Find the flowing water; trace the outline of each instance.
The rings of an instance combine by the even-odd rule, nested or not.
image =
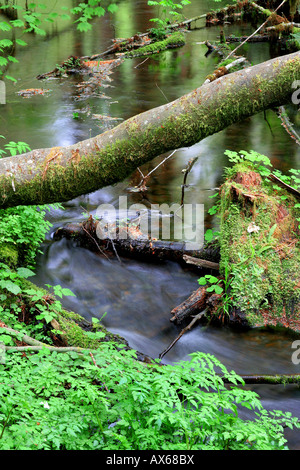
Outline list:
[[[8,72],[18,80],[16,85],[7,85],[7,105],[0,107],[1,132],[8,140],[25,141],[33,148],[68,145],[105,131],[121,121],[91,119],[93,113],[123,119],[173,100],[201,85],[218,61],[214,55],[206,56],[207,48],[201,43],[206,39],[214,41],[221,27],[204,28],[204,23],[197,22],[199,29],[188,32],[185,47],[145,59],[137,58],[124,61],[113,73],[103,89],[106,98],[91,96],[84,100],[78,99],[76,84],[87,77],[77,77],[39,82],[35,77],[52,69],[71,55],[90,55],[107,49],[113,37],[127,37],[150,26],[149,19],[157,14],[143,1],[121,1],[117,15],[97,20],[93,32],[83,35],[68,27],[53,28],[44,39],[28,38],[28,48],[17,50],[16,55],[20,62]],[[178,327],[169,322],[171,310],[196,290],[198,275],[185,270],[175,263],[151,264],[130,260],[108,260],[64,240],[54,242],[49,232],[38,260],[35,282],[40,285],[51,284],[70,288],[77,296],[64,299],[64,305],[89,319],[95,317],[100,318],[106,312],[103,322],[108,329],[124,336],[132,347],[152,357],[157,357],[179,333]],[[135,173],[125,181],[65,203],[64,210],[57,209],[49,215],[54,230],[66,222],[83,220],[89,214],[94,214],[100,204],[109,203],[117,207],[120,196],[127,196],[129,205],[136,203],[151,204],[180,203],[183,171],[191,157],[199,157],[188,177],[189,186],[185,193],[185,203],[203,203],[206,210],[214,204],[210,197],[221,183],[224,167],[229,165],[224,150],[255,150],[269,156],[274,166],[284,171],[290,168],[300,168],[300,149],[290,138],[273,112],[268,111],[234,125],[194,146],[177,151],[173,157],[155,171],[148,185],[149,189],[146,195],[129,192],[128,188],[140,182],[139,172]],[[229,368],[241,374],[299,373],[299,366],[293,364],[291,358],[293,337],[285,333],[256,330],[242,332],[208,326],[195,328],[183,336],[164,358],[165,363],[186,359],[191,352],[200,351],[213,354]],[[299,399],[300,393],[297,386],[271,386],[261,385],[250,387],[259,393],[266,408],[287,410],[300,417]],[[243,51],[254,65],[275,55],[267,43],[259,43],[245,46]],[[187,11],[189,18],[209,11],[210,1],[194,1]],[[25,99],[16,94],[21,88],[49,88],[49,94]],[[240,23],[223,26],[226,34],[246,34],[252,31],[251,25]],[[300,449],[300,433],[294,432],[288,434],[290,448]],[[140,168],[146,175],[163,159],[159,157]],[[205,220],[207,227],[215,223],[206,215]],[[73,113],[79,113],[75,120]]]

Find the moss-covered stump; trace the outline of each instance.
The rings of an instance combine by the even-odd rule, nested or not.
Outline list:
[[[300,216],[299,209],[300,205],[295,196],[283,189],[275,190],[271,181],[264,179],[247,164],[238,164],[231,170],[230,175],[220,189],[221,205],[220,270],[224,273],[225,269],[229,270],[231,279],[230,284],[231,300],[234,306],[231,315],[231,320],[245,320],[250,326],[272,326],[285,327],[300,333],[300,260],[299,223],[296,219]]]

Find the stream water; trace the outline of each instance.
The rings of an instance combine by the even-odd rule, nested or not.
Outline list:
[[[20,61],[8,72],[19,80],[16,85],[7,85],[7,105],[0,108],[1,133],[11,140],[27,142],[31,148],[38,148],[67,145],[88,138],[116,125],[119,121],[108,120],[102,121],[92,119],[92,114],[108,115],[115,118],[123,119],[173,100],[201,85],[208,74],[213,70],[217,60],[213,55],[205,56],[207,49],[201,42],[207,39],[216,40],[220,27],[203,28],[205,23],[197,22],[199,29],[188,32],[186,46],[146,59],[133,59],[125,61],[115,69],[104,89],[106,99],[92,96],[82,100],[78,99],[75,85],[85,77],[78,77],[40,82],[35,77],[41,73],[48,72],[71,55],[90,55],[107,49],[113,37],[127,37],[150,26],[149,19],[157,14],[143,1],[124,0],[120,3],[118,12],[114,18],[107,16],[97,21],[93,32],[83,35],[68,27],[52,31],[43,39],[28,38],[28,48],[17,49],[16,56]],[[106,312],[103,322],[108,329],[124,336],[132,347],[152,357],[157,357],[177,335],[179,330],[169,322],[171,309],[178,305],[196,288],[199,275],[186,271],[175,263],[151,264],[129,260],[108,260],[63,240],[54,242],[49,232],[38,260],[35,281],[38,285],[51,284],[70,288],[77,296],[63,299],[64,305],[89,319],[95,317],[100,318]],[[123,182],[65,203],[64,210],[53,211],[49,216],[54,230],[66,222],[83,220],[89,213],[94,214],[100,204],[107,203],[117,206],[119,196],[127,195],[129,205],[139,202],[145,204],[180,203],[183,170],[191,157],[199,157],[188,178],[189,185],[185,193],[185,202],[205,204],[205,212],[214,202],[208,197],[214,193],[211,189],[219,186],[224,168],[229,163],[224,155],[225,149],[240,150],[255,150],[269,156],[274,166],[284,171],[290,168],[300,168],[300,149],[290,138],[272,111],[252,117],[204,140],[190,148],[181,149],[154,173],[145,199],[138,193],[129,192],[128,188],[141,180],[138,171]],[[291,363],[293,336],[279,332],[255,330],[239,332],[227,328],[199,327],[184,335],[164,358],[166,364],[186,358],[195,350],[213,354],[229,368],[241,374],[300,373],[299,365]],[[290,411],[300,418],[299,389],[295,386],[271,386],[262,385],[250,387],[259,393],[266,408]],[[246,45],[243,51],[252,63],[258,63],[271,57],[275,54],[267,43]],[[50,88],[48,95],[24,99],[16,94],[21,88]],[[194,1],[187,11],[188,18],[209,11],[211,1]],[[224,27],[226,34],[246,34],[253,30],[250,25],[238,22]],[[300,432],[288,433],[290,449],[300,449]],[[162,155],[140,169],[146,174],[162,160]],[[205,219],[207,226],[215,223],[206,215]],[[74,119],[73,113],[78,113],[78,119]]]

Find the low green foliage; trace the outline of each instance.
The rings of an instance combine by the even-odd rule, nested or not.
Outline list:
[[[189,361],[183,361],[173,366],[145,365],[136,361],[134,351],[117,350],[113,343],[104,343],[100,350],[93,352],[93,361],[88,352],[80,354],[74,352],[64,353],[53,352],[45,349],[35,354],[28,354],[24,357],[17,353],[6,352],[4,363],[0,365],[1,380],[0,387],[0,449],[19,450],[25,449],[62,450],[144,450],[148,449],[167,450],[175,449],[194,450],[245,450],[249,449],[270,450],[287,448],[283,432],[284,427],[298,427],[297,419],[280,411],[269,412],[264,409],[256,393],[241,388],[243,382],[233,371],[229,372],[214,356],[197,353],[191,355]],[[247,409],[252,419],[243,420],[238,416],[241,409]],[[234,385],[229,388],[224,384],[216,369]]]
[[[229,161],[234,164],[243,163],[247,163],[252,165],[252,169],[257,172],[261,174],[261,176],[267,176],[272,172],[266,166],[272,167],[271,161],[268,157],[261,154],[255,151],[250,150],[250,152],[241,150],[239,153],[231,150],[227,150],[224,152],[227,156]],[[230,169],[226,168],[226,173],[227,177],[230,173]]]
[[[199,285],[201,285],[203,286],[208,284],[210,286],[206,288],[207,292],[214,292],[218,294],[222,294],[223,293],[223,289],[220,285],[221,282],[222,284],[222,280],[219,279],[214,276],[210,275],[205,275],[198,280]]]
[[[12,208],[5,209],[0,209],[0,245],[10,243],[16,246],[19,251],[19,264],[26,265],[31,268],[34,264],[35,257],[40,245],[49,229],[51,225],[45,218],[46,211],[58,206],[19,206]]]

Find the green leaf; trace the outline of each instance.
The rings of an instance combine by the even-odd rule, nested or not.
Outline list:
[[[9,47],[13,45],[13,42],[11,40],[7,39],[1,39],[0,42],[0,48],[2,48]]]
[[[14,20],[11,20],[10,23],[15,27],[20,27],[20,28],[24,27],[24,22],[22,20],[18,19]]]
[[[20,39],[16,39],[16,42],[18,45],[25,46],[28,44],[26,42]]]
[[[210,275],[206,275],[205,277],[209,280],[210,283],[216,283],[220,280],[214,276]]]
[[[213,238],[213,233],[212,229],[208,229],[207,231],[206,229],[205,236],[205,240],[206,242],[210,242]]]
[[[85,32],[92,29],[92,26],[87,22],[81,22],[77,25],[77,29],[81,32]]]
[[[17,269],[17,272],[20,277],[27,278],[35,275],[35,273],[31,270],[27,268],[23,267],[21,267]]]
[[[8,61],[5,57],[1,56],[0,57],[0,66],[4,66],[7,65]]]
[[[107,7],[107,10],[111,13],[115,13],[118,9],[118,5],[113,3],[111,4]]]
[[[17,58],[16,60],[16,58],[12,56],[8,56],[8,59],[10,62],[17,63],[19,62]]]
[[[208,292],[213,292],[215,290],[215,286],[213,285],[211,286],[210,286],[205,290]]]
[[[10,336],[6,334],[0,334],[0,343],[2,343],[6,345],[8,345],[12,343],[12,340]],[[0,357],[1,359],[1,354]]]
[[[12,28],[12,26],[6,22],[0,22],[0,31],[10,31]]]
[[[223,292],[223,288],[221,286],[217,285],[214,286],[216,294],[222,294]]]
[[[0,287],[1,287],[7,290],[15,295],[17,295],[21,292],[21,288],[15,283],[11,282],[13,281],[5,280],[0,280]]]

